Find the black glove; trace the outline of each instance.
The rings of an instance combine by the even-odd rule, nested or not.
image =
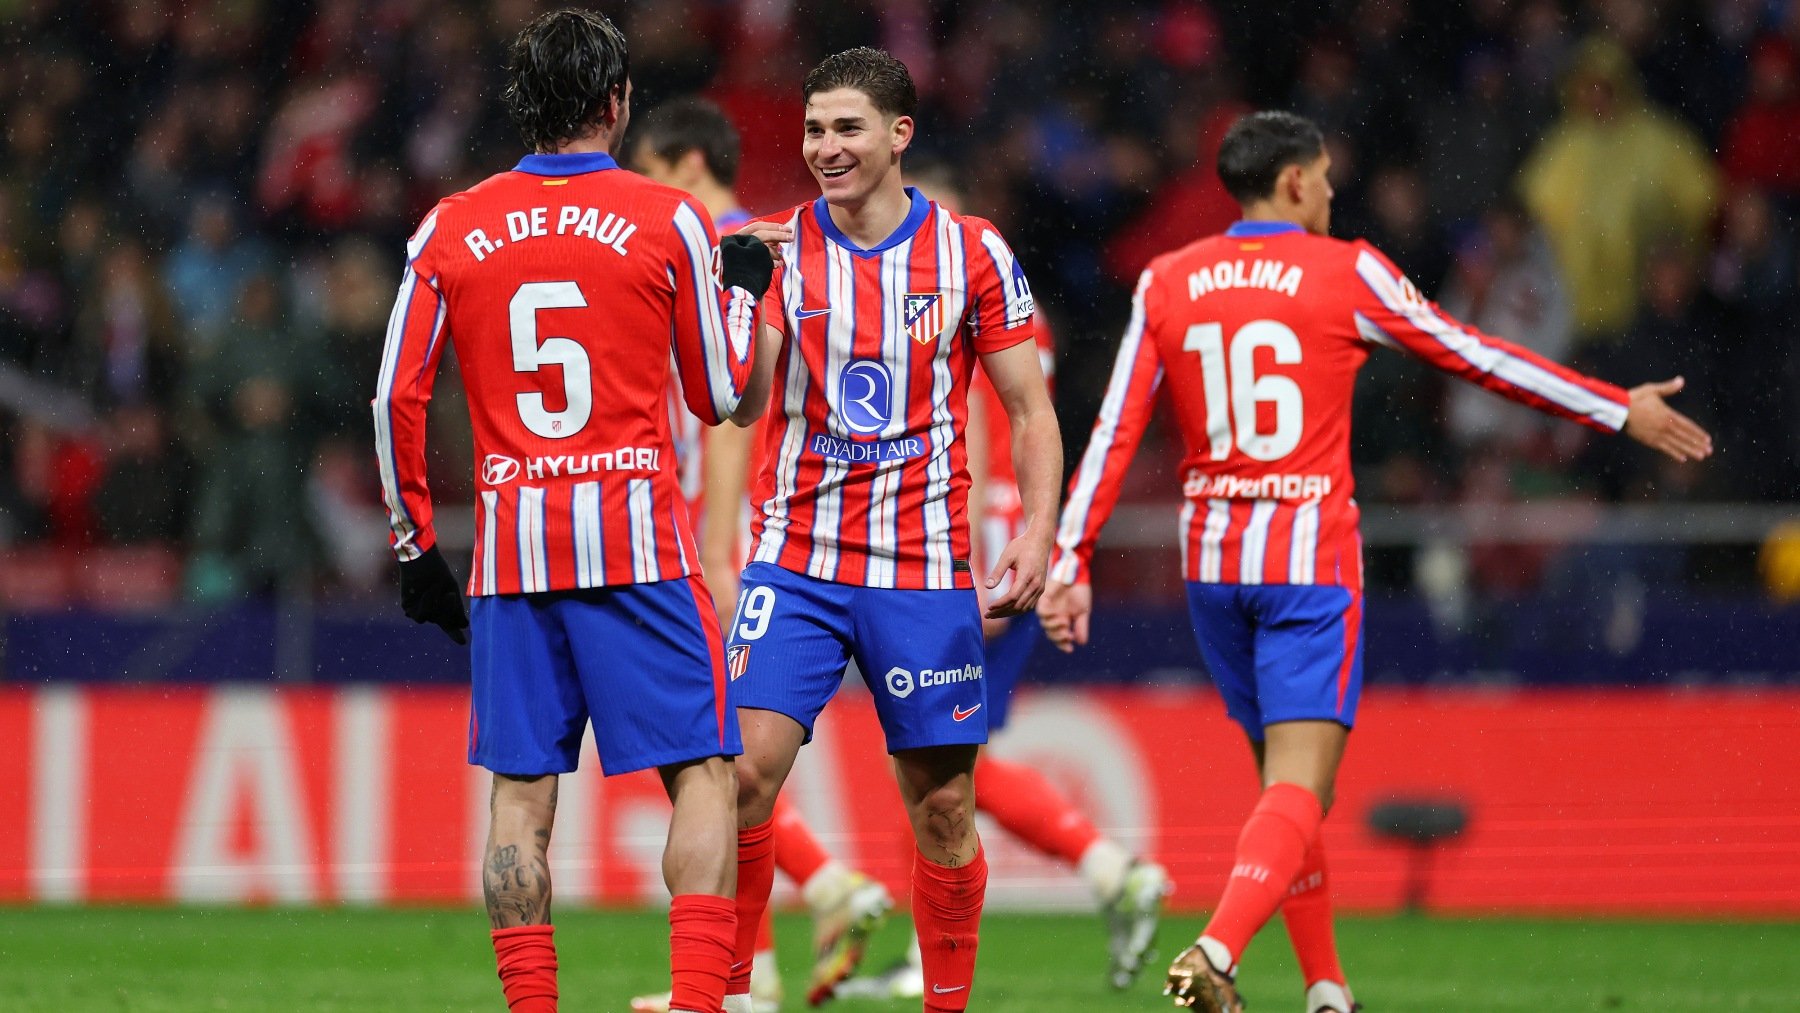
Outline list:
[[[749,235],[727,235],[720,240],[721,262],[721,284],[727,288],[737,287],[744,289],[759,300],[767,290],[773,273],[773,258],[766,245],[761,241]]]
[[[402,608],[407,617],[418,623],[435,623],[458,645],[467,645],[469,624],[460,586],[435,544],[416,559],[400,562],[400,588]]]

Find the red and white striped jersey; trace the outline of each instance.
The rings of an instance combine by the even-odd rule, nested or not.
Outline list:
[[[1071,485],[1059,528],[1051,576],[1065,583],[1084,582],[1095,539],[1116,501],[1120,484],[1143,433],[1156,391],[1166,376],[1185,443],[1181,544],[1184,578],[1202,583],[1361,585],[1360,544],[1349,451],[1352,384],[1373,345],[1397,349],[1509,399],[1610,432],[1623,428],[1628,406],[1627,393],[1455,321],[1425,297],[1370,244],[1315,236],[1287,223],[1240,222],[1223,233],[1154,259],[1138,282],[1131,317],[1092,436]]]
[[[983,574],[991,571],[1008,544],[1025,532],[1026,517],[1012,459],[1011,431],[1006,412],[995,387],[984,371],[978,371],[973,380],[972,394],[982,405],[986,426],[985,439],[987,448],[984,503],[979,504],[979,539]],[[1054,382],[1054,334],[1040,311],[1036,318],[1036,336],[1040,365],[1047,382]]]
[[[824,580],[875,587],[911,589],[971,588],[967,456],[962,437],[966,424],[968,387],[976,356],[1032,339],[1034,304],[1028,284],[1010,249],[988,221],[951,213],[909,187],[910,214],[889,238],[867,251],[850,242],[832,222],[823,198],[769,219],[789,224],[796,232],[779,257],[764,319],[785,333],[764,440],[764,459],[755,481],[752,558]]]
[[[734,412],[749,376],[755,298],[735,288],[727,299],[717,285],[717,239],[706,211],[680,192],[618,168],[609,155],[595,154],[528,155],[518,166],[438,203],[409,242],[406,269],[390,321],[374,407],[377,450],[394,551],[402,560],[414,558],[437,542],[424,466],[426,413],[446,335],[456,348],[473,428],[478,499],[470,595],[491,595],[649,582],[686,576],[698,569],[686,504],[679,489],[665,396],[678,372],[688,409],[709,425]]]

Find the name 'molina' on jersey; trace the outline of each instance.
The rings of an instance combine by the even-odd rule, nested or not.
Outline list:
[[[833,225],[823,198],[770,218],[795,229],[777,262],[764,319],[790,337],[775,368],[774,403],[765,430],[765,464],[755,480],[752,560],[836,582],[904,589],[970,588],[967,453],[957,436],[966,425],[968,387],[976,356],[1033,338],[1034,301],[1022,271],[999,233],[984,219],[955,215],[910,189],[911,210],[899,229],[871,250],[857,247]]]
[[[713,425],[734,411],[748,377],[753,303],[736,295],[725,303],[716,277],[714,226],[692,198],[619,169],[607,154],[527,156],[515,168],[438,203],[408,244],[408,263],[387,336],[374,413],[381,474],[395,551],[405,561],[436,543],[425,473],[425,413],[446,336],[454,344],[463,372],[473,430],[478,498],[471,595],[511,594],[666,580],[698,572],[698,561],[672,446],[667,396],[676,372],[689,411]]]

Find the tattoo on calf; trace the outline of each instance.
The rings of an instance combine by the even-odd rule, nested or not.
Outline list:
[[[502,928],[550,923],[551,884],[546,855],[547,834],[540,834],[538,846],[521,862],[518,845],[507,845],[493,849],[484,870],[484,897],[492,928]]]

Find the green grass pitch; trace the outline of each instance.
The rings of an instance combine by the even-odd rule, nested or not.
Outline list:
[[[425,1011],[502,1009],[482,915],[462,910],[103,908],[0,908],[0,1011]],[[1800,1010],[1800,924],[1492,919],[1398,918],[1344,918],[1339,941],[1359,997],[1373,1013],[1498,1010]],[[1104,935],[1093,916],[991,915],[985,922],[974,1010],[1062,1013],[1169,1009],[1153,970],[1130,992],[1115,993],[1103,985]],[[625,1011],[628,996],[666,981],[665,920],[654,911],[563,911],[557,916],[563,1009],[572,1013]],[[1240,983],[1256,1013],[1300,1010],[1299,980],[1278,924],[1253,944]],[[785,914],[777,924],[791,1010],[801,1010],[810,928],[803,916]],[[897,957],[905,943],[904,920],[896,919],[875,942],[867,966],[874,969]],[[1200,928],[1197,919],[1167,921],[1159,948],[1165,957]],[[919,1009],[916,1001],[833,1003],[842,1012]]]

